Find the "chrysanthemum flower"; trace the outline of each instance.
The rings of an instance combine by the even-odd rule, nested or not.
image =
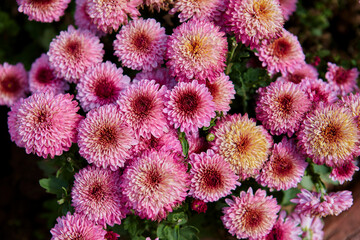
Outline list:
[[[63,77],[66,81],[77,83],[79,78],[90,68],[95,64],[102,62],[103,54],[104,54],[103,45],[98,38],[88,30],[75,29],[74,27],[70,25],[67,31],[61,31],[59,35],[50,43],[48,54],[50,63],[59,77]]]
[[[240,177],[242,179],[258,174],[264,163],[267,159],[270,152],[270,148],[272,147],[272,139],[268,132],[261,126],[257,126],[255,120],[248,118],[247,113],[242,117],[239,113],[234,115],[229,115],[215,126],[212,130],[212,132],[215,136],[215,141],[211,143],[213,144],[212,149],[217,153],[224,157],[225,161],[229,162],[232,168]]]
[[[129,22],[125,27],[124,25],[116,36],[116,39],[113,43],[116,57],[117,56],[124,66],[136,70],[150,71],[159,66],[163,63],[166,47],[167,36],[165,33],[165,28],[161,27],[159,22],[151,18],[143,20],[145,19],[140,18]]]
[[[17,2],[19,6],[18,11],[28,15],[28,19],[43,22],[48,22],[59,21],[61,16],[63,16],[66,8],[67,8],[71,0],[17,0]]]
[[[168,90],[171,90],[177,83],[175,79],[170,75],[169,69],[160,67],[150,71],[137,73],[135,77],[132,82],[132,83],[136,83],[143,79],[153,80],[161,86],[166,86]]]
[[[15,144],[19,147],[25,147],[25,143],[23,142],[22,141],[18,131],[20,122],[21,122],[19,118],[17,116],[19,109],[23,103],[25,99],[21,98],[11,106],[11,111],[8,112],[8,124],[9,132],[11,139],[11,141],[15,142]]]
[[[200,136],[198,132],[194,133],[188,134],[186,136],[189,146],[189,148],[188,152],[189,156],[194,153],[196,154],[200,154],[201,152],[205,152],[211,147],[209,143],[204,137]]]
[[[278,0],[244,0],[240,1],[236,0],[230,0],[228,7],[225,13],[226,22],[230,29],[235,34],[237,41],[253,48],[258,48],[261,44],[265,44],[269,43],[269,40],[274,39],[282,35],[284,20],[279,2]]]
[[[107,231],[106,235],[105,236],[105,240],[119,240],[117,239],[121,236],[115,232],[111,231]]]
[[[15,65],[11,65],[5,62],[1,65],[0,63],[0,105],[5,105],[10,107],[12,105],[19,99],[25,97],[28,90],[29,83],[28,82],[28,76],[26,71],[22,63],[19,63]]]
[[[223,208],[224,217],[221,218],[226,229],[227,228],[230,234],[239,238],[251,238],[251,239],[263,237],[269,233],[275,224],[280,207],[272,196],[266,196],[266,192],[264,190],[258,189],[254,195],[251,186],[247,192],[243,191],[241,192],[239,197],[232,196],[233,200],[227,199],[225,200],[229,207]]]
[[[76,87],[78,92],[77,97],[83,110],[87,112],[92,109],[106,104],[115,103],[120,97],[121,92],[128,88],[130,84],[130,78],[123,74],[123,68],[117,68],[115,64],[114,64],[109,61],[106,62],[97,64],[90,69],[80,78],[79,82]]]
[[[296,11],[296,8],[297,0],[280,0],[280,7],[281,9],[285,20],[289,20],[290,16]]]
[[[325,164],[329,166],[336,166],[343,163],[353,156],[357,156],[359,152],[359,130],[357,129],[357,125],[354,118],[348,109],[332,104],[334,105],[321,106],[309,114],[303,122],[300,130],[298,134],[298,138],[299,140],[298,145],[302,147],[303,151],[311,157],[315,163],[320,165]]]
[[[205,213],[207,210],[207,206],[206,202],[203,201],[198,199],[194,199],[191,204],[191,209],[197,212],[198,213]]]
[[[202,20],[207,20],[211,21],[215,20],[219,20],[220,14],[225,11],[226,7],[224,0],[204,0],[200,1],[184,0],[176,0],[174,6],[169,12],[171,14],[175,14],[176,12],[180,12],[179,16],[180,22],[184,22],[191,18]]]
[[[200,84],[195,80],[189,83],[181,82],[170,91],[166,92],[166,97],[168,100],[165,104],[166,106],[164,110],[171,125],[174,125],[174,128],[180,128],[180,131],[187,133],[192,132],[197,132],[199,128],[210,125],[211,118],[215,117],[215,105],[212,100],[213,98],[208,90],[204,84]]]
[[[311,103],[306,95],[302,90],[299,85],[296,85],[290,82],[283,82],[278,81],[270,83],[270,85],[264,88],[260,88],[258,91],[259,96],[257,101],[256,112],[256,118],[261,121],[265,128],[270,130],[271,134],[278,135],[286,133],[291,136],[298,130],[306,112],[310,109]]]
[[[114,171],[124,166],[125,160],[129,155],[130,148],[137,143],[132,130],[126,123],[123,116],[118,108],[116,104],[108,104],[94,109],[89,112],[84,120],[79,125],[78,132],[78,138],[79,152],[89,163],[93,163],[97,166],[106,168],[109,167]]]
[[[167,152],[163,152],[147,151],[140,157],[132,162],[132,164],[126,168],[122,176],[122,190],[127,199],[127,204],[134,210],[136,214],[143,218],[160,221],[166,217],[168,212],[172,212],[172,208],[181,203],[186,197],[189,184],[189,178],[186,172],[186,167],[180,162],[174,159],[174,154]]]
[[[88,1],[87,6],[87,12],[93,23],[96,24],[98,29],[106,33],[112,33],[113,30],[117,31],[121,25],[124,25],[128,23],[128,14],[132,19],[136,19],[140,14],[137,7],[142,4],[143,0],[115,0],[111,1],[97,0]]]
[[[355,162],[353,161],[347,161],[342,164],[337,166],[333,168],[330,175],[329,176],[332,180],[337,181],[339,181],[340,184],[342,184],[346,181],[351,181],[353,176],[355,172],[359,170],[359,167],[355,165]]]
[[[224,33],[220,31],[219,27],[210,22],[194,20],[191,20],[182,24],[174,30],[173,34],[169,38],[166,56],[168,60],[167,66],[170,70],[171,75],[176,77],[177,81],[185,81],[187,82],[195,79],[204,84],[206,80],[213,82],[225,68],[226,55],[227,51],[227,41]]]
[[[57,224],[50,231],[52,236],[51,240],[67,240],[71,239],[96,240],[100,240],[104,239],[106,232],[101,226],[95,225],[95,223],[87,219],[84,215],[76,214],[72,215],[69,211],[66,216],[58,217],[57,220]]]
[[[354,68],[347,70],[342,67],[335,64],[329,62],[327,71],[325,75],[325,77],[330,84],[334,86],[334,87],[340,95],[344,96],[349,93],[355,90],[359,89],[357,85],[357,79],[359,75],[357,68]]]
[[[206,85],[210,92],[213,98],[213,102],[215,103],[215,110],[224,113],[224,116],[230,110],[230,106],[231,100],[235,98],[235,93],[234,84],[229,80],[229,76],[228,76],[223,73],[221,73],[216,79],[215,81],[211,83],[208,81],[206,81]]]
[[[316,68],[309,64],[304,64],[299,68],[295,69],[292,73],[288,73],[279,78],[279,80],[285,81],[292,82],[295,84],[299,84],[303,80],[306,78],[311,79],[318,79],[318,73]]]
[[[27,154],[34,153],[45,158],[49,156],[52,158],[56,155],[60,155],[69,149],[73,142],[76,142],[77,127],[79,122],[82,118],[77,112],[79,109],[77,103],[70,94],[61,94],[55,95],[51,92],[44,93],[36,93],[24,100],[17,110],[16,120],[11,123],[17,123],[14,125],[9,125],[9,129],[18,127],[18,135],[22,145],[25,146]]]
[[[40,92],[52,91],[56,94],[63,93],[69,89],[69,85],[64,79],[56,77],[55,71],[51,68],[49,61],[49,57],[45,54],[43,54],[33,63],[29,72],[29,84],[31,93]]]
[[[340,105],[345,107],[349,109],[354,117],[355,117],[359,131],[360,131],[360,93],[352,94],[351,92],[350,94],[342,98],[339,102]]]
[[[152,135],[158,138],[162,135],[162,133],[168,129],[168,125],[164,112],[163,114],[164,106],[164,95],[166,91],[166,87],[162,87],[153,80],[151,81],[144,79],[135,84],[132,85],[122,93],[122,97],[117,101],[128,125],[132,127],[137,138],[141,137],[148,138]]]
[[[240,177],[236,176],[229,163],[225,161],[221,155],[215,153],[211,150],[209,150],[205,153],[193,154],[189,157],[191,158],[190,163],[192,167],[190,171],[191,183],[189,195],[206,202],[213,202],[217,200],[230,194],[231,190],[235,189],[237,185],[241,184],[236,180]]]
[[[105,33],[97,28],[97,27],[92,21],[88,13],[88,0],[76,0],[76,6],[74,15],[75,25],[82,29],[86,29],[95,34],[98,36],[102,36],[106,34]]]
[[[302,67],[305,63],[305,56],[303,52],[302,48],[296,36],[292,34],[284,29],[282,36],[272,41],[267,45],[262,45],[255,54],[258,56],[260,61],[263,62],[263,67],[267,66],[267,70],[270,74],[274,74],[280,72],[284,75],[294,72],[295,69]]]
[[[316,216],[320,217],[324,217],[329,215],[333,215],[337,216],[342,212],[348,209],[352,206],[353,202],[352,195],[350,191],[343,191],[333,192],[329,194],[321,195],[321,193],[315,192],[310,192],[306,189],[302,189],[300,194],[299,192],[296,198],[290,201],[297,204],[294,211],[299,214],[301,214],[313,217]]]
[[[260,184],[267,187],[278,190],[286,190],[293,187],[296,187],[301,180],[307,166],[307,164],[305,160],[305,156],[300,153],[295,144],[293,140],[288,140],[285,136],[280,143],[274,145],[270,159],[265,165],[257,179]]]
[[[292,213],[289,218],[295,222],[301,227],[302,233],[301,237],[304,239],[319,240],[323,240],[324,233],[323,230],[324,224],[321,219],[322,218],[316,217],[312,217],[296,213],[297,212],[292,212]]]
[[[96,224],[106,227],[106,223],[111,226],[115,224],[121,224],[121,219],[124,218],[127,212],[126,208],[123,206],[122,197],[120,186],[120,176],[119,171],[111,171],[110,169],[100,168],[93,166],[89,166],[82,169],[74,175],[75,180],[71,191],[72,203],[76,213],[81,214],[86,216],[86,218],[92,221]]]

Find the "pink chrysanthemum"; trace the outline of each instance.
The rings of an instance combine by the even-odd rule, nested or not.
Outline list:
[[[106,33],[112,33],[113,30],[117,31],[121,25],[124,25],[128,23],[128,14],[132,19],[136,19],[140,14],[137,7],[142,4],[143,0],[114,0],[110,1],[97,0],[88,1],[87,12],[93,23],[97,25],[97,28],[101,30]]]
[[[278,190],[286,190],[290,188],[297,187],[297,185],[301,180],[307,166],[307,162],[305,160],[305,156],[300,153],[295,144],[293,140],[288,140],[284,136],[280,143],[274,145],[270,159],[265,165],[257,179],[260,184],[267,187]]]
[[[175,161],[174,154],[167,152],[148,151],[143,153],[143,155],[137,159],[129,166],[125,170],[122,176],[122,190],[127,199],[127,204],[134,210],[136,214],[143,218],[160,221],[166,217],[168,212],[172,212],[172,208],[181,203],[186,197],[189,184],[189,178],[184,165],[176,160]]]
[[[307,216],[293,212],[292,213],[289,218],[295,222],[299,225],[300,225],[302,232],[301,237],[304,239],[319,240],[323,240],[324,233],[322,229],[323,229],[324,225],[320,217],[313,217]]]
[[[0,63],[0,105],[5,105],[10,107],[12,105],[19,99],[25,97],[28,90],[28,76],[26,71],[22,63],[19,63],[15,65],[11,65],[5,62],[1,65]]]
[[[69,85],[64,79],[56,77],[55,71],[51,68],[49,61],[49,57],[45,54],[43,54],[33,63],[29,72],[29,84],[31,93],[41,92],[52,91],[56,94],[60,93],[64,93],[65,91],[69,90]]]
[[[105,236],[106,232],[101,226],[95,225],[95,223],[87,219],[85,216],[78,214],[71,215],[69,211],[66,216],[58,217],[57,220],[57,224],[50,231],[52,235],[51,240],[73,240],[77,239],[90,240],[103,240]]]
[[[206,153],[192,154],[191,157],[190,163],[192,167],[190,171],[191,183],[189,194],[189,196],[202,200],[205,202],[213,202],[219,200],[219,199],[228,195],[235,189],[237,185],[241,184],[236,180],[240,177],[236,176],[229,163],[225,161],[221,155],[215,154],[212,150],[208,150]]]
[[[290,82],[283,82],[277,81],[270,84],[270,85],[264,88],[260,88],[258,91],[259,96],[257,101],[256,112],[256,118],[261,121],[265,128],[270,130],[271,134],[276,135],[287,133],[290,138],[297,130],[298,130],[306,112],[310,109],[311,103],[306,95],[302,90],[299,85],[296,85]]]
[[[251,238],[251,239],[263,237],[269,233],[275,224],[280,207],[272,196],[266,196],[266,192],[264,190],[258,189],[254,195],[251,186],[246,193],[245,191],[240,192],[240,197],[232,196],[232,200],[228,199],[225,200],[229,207],[223,208],[224,217],[221,218],[226,229],[227,228],[230,234],[239,238]]]
[[[79,153],[90,163],[94,163],[96,166],[105,168],[109,167],[114,171],[123,166],[126,158],[130,156],[129,153],[130,148],[137,143],[132,130],[126,123],[123,116],[118,108],[116,104],[108,104],[94,109],[89,112],[84,120],[79,125],[78,132],[78,137]]]
[[[212,149],[217,153],[224,157],[224,160],[230,163],[233,170],[239,175],[242,180],[248,177],[257,175],[268,157],[273,143],[270,134],[261,126],[257,126],[254,119],[249,119],[247,115],[241,116],[239,113],[234,115],[228,115],[214,127],[213,126],[212,132],[215,136],[215,141],[211,143],[213,144]]]
[[[19,6],[18,11],[28,15],[28,19],[43,22],[48,22],[59,21],[61,16],[63,16],[67,7],[71,0],[16,0]]]
[[[215,110],[224,113],[224,116],[230,110],[230,106],[231,100],[235,98],[235,93],[234,84],[229,80],[229,76],[228,76],[223,73],[221,73],[219,77],[213,82],[206,81],[206,85],[210,92],[213,98],[214,104],[215,102]]]
[[[320,217],[324,217],[329,215],[333,215],[337,216],[342,212],[349,209],[353,203],[352,193],[349,191],[340,191],[331,193],[327,195],[323,195],[317,192],[310,192],[306,189],[302,189],[300,194],[299,192],[296,198],[290,201],[297,204],[294,211],[299,214],[301,214],[313,217],[316,216]]]
[[[205,152],[211,147],[209,143],[204,137],[200,136],[198,132],[194,133],[188,134],[186,136],[189,146],[188,154],[189,156],[194,153],[196,154],[200,154],[201,152]]]
[[[205,213],[207,210],[207,206],[206,202],[203,201],[198,199],[194,199],[191,204],[191,209],[197,212],[198,213]]]
[[[357,123],[358,130],[360,131],[360,93],[352,94],[351,92],[350,94],[342,98],[339,103],[343,106],[349,109],[354,117]]]
[[[17,110],[16,120],[8,123],[16,123],[13,125],[9,125],[10,133],[12,128],[18,128],[16,131],[21,142],[20,145],[25,147],[27,153],[34,153],[45,158],[49,156],[52,158],[56,155],[60,155],[69,149],[73,142],[76,142],[77,127],[79,122],[82,118],[77,112],[79,108],[76,101],[72,100],[73,96],[69,94],[61,94],[55,95],[51,92],[44,93],[36,93],[24,100]]]
[[[267,45],[262,45],[258,50],[256,54],[261,62],[263,67],[267,66],[267,70],[270,74],[274,74],[280,72],[284,75],[294,72],[296,68],[301,68],[305,63],[305,56],[303,52],[302,48],[296,36],[292,34],[284,29],[282,36],[272,41]]]
[[[359,170],[359,167],[355,165],[355,162],[353,161],[347,161],[342,164],[337,166],[333,168],[330,175],[329,176],[332,180],[337,181],[339,181],[340,184],[342,184],[346,181],[351,181],[353,176],[355,172]]]
[[[235,34],[237,41],[253,48],[258,48],[260,45],[269,43],[270,40],[281,36],[283,28],[284,20],[279,2],[278,0],[244,0],[240,1],[236,0],[230,0],[228,7],[225,13],[226,22],[230,29]]]
[[[295,69],[292,73],[288,73],[279,78],[279,80],[283,81],[292,82],[295,84],[299,84],[303,80],[306,78],[311,79],[318,79],[318,73],[316,68],[309,64],[304,64],[299,68]]]
[[[120,188],[120,176],[119,171],[111,171],[110,169],[100,168],[93,166],[89,166],[82,169],[73,177],[75,178],[71,193],[72,201],[72,205],[74,208],[76,213],[81,214],[86,216],[86,218],[92,221],[96,224],[106,227],[106,223],[111,226],[115,224],[121,224],[121,219],[125,218],[127,211],[123,205],[122,200],[122,196]]]
[[[78,90],[77,98],[80,102],[82,109],[86,112],[94,108],[111,103],[115,103],[121,97],[121,92],[128,88],[130,84],[130,78],[123,74],[123,68],[117,68],[115,64],[114,64],[109,61],[97,64],[90,69],[81,77],[77,86],[77,92]]]
[[[348,109],[333,104],[326,106],[321,105],[315,110],[309,114],[303,122],[300,130],[298,136],[299,141],[298,144],[303,150],[307,154],[312,158],[315,163],[320,165],[325,164],[329,166],[335,166],[340,165],[353,156],[357,156],[359,152],[359,131],[355,120],[351,113]]]
[[[281,9],[285,20],[289,20],[290,16],[296,11],[296,8],[297,0],[279,0],[280,2],[280,7]]]
[[[18,147],[25,147],[25,143],[20,139],[22,139],[18,131],[20,122],[21,122],[19,118],[17,116],[19,109],[23,103],[25,99],[21,98],[11,106],[11,111],[8,112],[8,124],[9,132],[11,139],[11,141],[15,142]]]
[[[76,6],[74,15],[75,25],[82,29],[86,29],[99,36],[101,36],[105,35],[105,33],[98,29],[97,28],[97,27],[92,21],[88,13],[88,0],[76,0]]]
[[[170,91],[167,92],[166,97],[168,100],[165,104],[166,106],[164,112],[166,113],[171,125],[174,125],[174,128],[180,128],[180,131],[187,133],[192,132],[197,132],[199,127],[200,128],[204,126],[208,127],[212,118],[215,117],[215,105],[212,100],[213,98],[208,90],[204,84],[200,84],[195,80],[189,83],[181,82]]]
[[[120,31],[116,36],[116,39],[113,43],[116,57],[117,56],[124,66],[136,70],[150,71],[159,66],[163,63],[166,47],[167,36],[165,33],[165,28],[161,27],[159,22],[154,19],[141,19],[131,21],[128,25],[122,27]]]
[[[141,137],[148,138],[152,135],[158,138],[168,129],[168,125],[164,112],[163,114],[164,106],[164,95],[166,91],[166,86],[161,87],[153,80],[151,81],[144,79],[135,84],[130,85],[130,87],[122,93],[122,97],[117,101],[128,125],[132,127],[137,138]]]
[[[136,83],[143,79],[155,80],[156,83],[160,84],[160,86],[166,86],[168,90],[171,90],[177,83],[175,79],[170,75],[169,69],[159,67],[161,68],[157,68],[149,72],[141,72],[137,74],[136,75],[132,82],[132,83]]]
[[[173,34],[169,38],[166,56],[168,60],[167,66],[170,70],[171,75],[176,77],[177,81],[185,81],[187,82],[195,79],[204,84],[206,80],[213,82],[225,68],[225,64],[227,51],[227,41],[224,33],[220,31],[219,27],[210,22],[194,20],[191,20],[182,24],[174,30]]]
[[[169,12],[171,14],[175,14],[176,12],[180,12],[179,16],[180,22],[184,22],[191,18],[202,20],[214,21],[219,20],[221,13],[225,11],[226,7],[224,0],[203,0],[199,1],[185,0],[176,0],[174,6]]]
[[[74,27],[70,25],[67,31],[61,31],[59,35],[50,43],[48,54],[50,63],[59,77],[63,77],[66,81],[77,83],[79,78],[90,68],[97,63],[102,62],[103,54],[104,54],[103,45],[97,37],[88,30],[75,29]]]
[[[357,68],[354,68],[347,70],[342,67],[332,63],[328,62],[328,68],[325,77],[329,83],[333,86],[340,95],[344,96],[349,93],[355,90],[359,89],[357,85],[357,79],[359,75]]]
[[[105,236],[105,240],[119,240],[117,239],[121,236],[120,235],[112,231],[107,231],[106,235]]]
[[[257,239],[260,240],[301,240],[302,238],[298,236],[302,234],[302,232],[301,228],[297,226],[298,224],[292,220],[293,219],[287,218],[285,219],[286,215],[286,211],[282,210],[279,215],[278,219],[272,229],[270,233],[263,237]]]

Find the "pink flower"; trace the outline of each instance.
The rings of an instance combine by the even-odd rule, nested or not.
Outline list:
[[[74,15],[75,25],[79,27],[80,29],[84,29],[88,30],[93,33],[99,36],[102,36],[106,34],[97,28],[97,27],[92,21],[88,13],[88,0],[76,0],[76,6]]]
[[[187,140],[189,145],[189,150],[188,152],[189,156],[194,153],[196,154],[200,154],[202,152],[206,152],[211,146],[210,144],[204,137],[200,136],[198,132],[195,133],[187,134],[186,137]]]
[[[319,79],[318,78],[318,73],[316,69],[316,68],[309,64],[303,64],[302,66],[296,69],[291,73],[287,73],[281,77],[280,76],[279,80],[291,82],[295,84],[297,84],[301,83],[301,81],[307,78],[311,80]]]
[[[342,164],[334,167],[332,170],[330,175],[329,176],[332,180],[337,181],[339,181],[340,184],[342,184],[346,181],[351,181],[353,176],[355,172],[359,170],[359,167],[355,165],[355,162],[353,161],[347,161]]]
[[[298,225],[300,225],[302,232],[301,237],[304,239],[319,240],[323,240],[324,233],[323,230],[324,224],[321,219],[322,218],[316,217],[312,217],[296,213],[297,212],[292,212],[292,214],[288,217]]]
[[[254,195],[251,186],[246,193],[245,191],[240,192],[240,197],[232,196],[232,200],[228,199],[225,200],[229,207],[223,208],[224,217],[221,218],[224,225],[231,235],[236,236],[238,238],[247,238],[254,239],[263,237],[270,233],[276,221],[277,215],[280,209],[280,207],[272,196],[266,196],[266,192],[264,190],[258,189]]]
[[[18,147],[25,147],[25,144],[22,140],[21,136],[20,136],[18,131],[20,122],[21,122],[19,118],[17,117],[19,109],[23,103],[25,99],[21,98],[11,106],[11,111],[8,112],[8,124],[9,132],[11,139],[11,141],[15,142]]]
[[[224,33],[219,31],[221,30],[211,22],[195,20],[191,20],[182,24],[174,30],[173,34],[169,37],[166,55],[167,60],[168,58],[167,66],[170,70],[171,75],[175,77],[179,81],[189,82],[195,79],[204,84],[206,80],[213,82],[225,68],[225,64],[227,51],[227,41]]]
[[[108,240],[117,240],[120,236],[120,235],[112,231],[107,231],[106,236],[105,234],[105,239]]]
[[[354,68],[347,70],[342,67],[332,63],[328,62],[328,70],[325,75],[325,77],[332,86],[336,89],[337,93],[343,96],[355,90],[359,89],[357,85],[357,79],[359,75],[357,68]]]
[[[204,126],[209,126],[212,118],[215,117],[215,105],[212,99],[213,99],[210,93],[204,84],[200,84],[195,80],[190,83],[181,82],[170,91],[166,93],[167,102],[165,102],[165,107],[164,111],[167,115],[167,117],[171,125],[174,125],[174,128],[180,128],[180,131],[187,133],[192,132],[197,132],[199,127],[200,128]]]
[[[79,153],[90,163],[94,163],[96,166],[105,168],[109,167],[115,172],[119,167],[123,167],[125,162],[126,158],[130,157],[129,152],[132,146],[137,144],[137,140],[134,138],[134,134],[131,128],[126,123],[123,116],[118,108],[114,103],[110,105],[105,105],[94,109],[89,112],[84,120],[79,125],[78,132],[78,137]]]
[[[296,11],[296,8],[297,0],[280,0],[280,7],[281,9],[285,20],[289,20],[290,16]]]
[[[339,102],[340,105],[350,110],[356,121],[359,132],[360,130],[360,93],[352,94],[351,92],[349,95],[342,97],[340,101]]]
[[[50,65],[53,67],[59,78],[63,78],[67,81],[77,83],[79,78],[90,68],[97,63],[102,62],[104,52],[102,43],[100,43],[100,39],[87,30],[76,29],[70,25],[67,31],[61,31],[59,35],[51,41],[48,53]]]
[[[173,77],[171,77],[169,70],[170,69],[160,67],[148,72],[143,72],[145,71],[136,74],[135,78],[133,79],[132,83],[136,83],[144,79],[153,80],[161,86],[166,86],[168,90],[171,90],[177,83]]]
[[[0,63],[0,105],[5,105],[10,107],[12,105],[19,99],[25,97],[29,86],[27,73],[22,63],[18,63],[15,65],[11,65],[5,62],[1,65]]]
[[[28,15],[28,19],[43,22],[48,22],[59,21],[61,16],[63,16],[66,8],[67,8],[71,0],[45,0],[47,1],[41,0],[17,0],[17,2],[19,6],[18,11]]]
[[[165,28],[161,27],[159,22],[154,19],[141,19],[131,21],[128,25],[122,27],[120,31],[116,36],[116,39],[113,43],[116,57],[117,56],[124,66],[136,70],[150,71],[159,66],[163,63],[166,47],[167,36],[165,33]]]
[[[87,112],[92,109],[97,107],[116,102],[120,97],[122,92],[129,87],[130,83],[130,78],[123,74],[122,68],[117,68],[115,64],[114,64],[109,61],[97,64],[90,69],[81,77],[79,82],[76,87],[78,92],[77,97],[83,110]]]
[[[191,204],[191,209],[197,212],[198,213],[205,213],[207,210],[207,206],[206,202],[203,201],[198,199],[194,199]]]

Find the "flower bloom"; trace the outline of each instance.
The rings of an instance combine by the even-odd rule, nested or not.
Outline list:
[[[278,37],[281,36],[283,28],[284,20],[280,6],[279,1],[275,0],[244,0],[240,1],[236,0],[230,0],[225,15],[225,19],[230,30],[235,34],[237,41],[253,48],[258,48],[260,45],[269,43],[269,41]]]
[[[357,68],[354,68],[347,70],[342,67],[335,64],[329,62],[327,71],[325,75],[326,80],[333,86],[340,95],[344,96],[349,93],[355,90],[359,89],[357,85],[357,79],[359,75]]]
[[[117,56],[124,66],[136,70],[150,71],[159,66],[163,63],[163,61],[166,49],[167,36],[165,33],[165,28],[161,27],[159,22],[154,19],[143,19],[142,18],[131,21],[127,25],[122,27],[120,31],[116,36],[116,39],[113,43],[116,57]]]
[[[100,43],[100,39],[87,30],[76,29],[70,25],[66,31],[61,31],[59,35],[50,43],[49,52],[48,50],[49,62],[54,69],[58,77],[63,78],[67,81],[77,83],[80,77],[90,68],[97,63],[102,62],[104,52],[102,43]]]
[[[217,124],[212,130],[212,132],[215,136],[215,140],[212,144],[212,149],[217,153],[224,157],[225,161],[229,162],[235,173],[239,175],[242,180],[248,177],[257,175],[268,157],[272,143],[273,145],[272,139],[268,132],[261,126],[257,126],[255,120],[248,118],[247,113],[242,117],[239,113],[234,115],[229,115],[219,122]]]
[[[277,81],[272,83],[267,87],[258,89],[258,97],[256,109],[256,118],[261,121],[265,128],[270,130],[270,133],[274,135],[278,135],[286,133],[291,136],[298,130],[306,112],[310,109],[311,103],[300,87],[290,82],[283,82]]]
[[[351,111],[352,114],[355,118],[359,132],[360,130],[360,93],[352,94],[351,92],[349,95],[342,97],[340,101],[339,102],[340,105],[343,106]]]
[[[96,166],[105,168],[109,167],[115,172],[119,167],[123,167],[126,159],[129,155],[129,151],[133,145],[137,145],[137,141],[133,136],[134,134],[131,128],[126,123],[123,116],[118,108],[115,104],[108,104],[94,109],[89,112],[84,120],[79,124],[78,131],[78,137],[79,153],[90,163],[94,163]]]
[[[296,8],[297,0],[280,0],[280,7],[281,9],[285,20],[289,20],[290,16],[296,11]]]
[[[353,161],[346,161],[346,162],[333,168],[330,175],[329,176],[332,180],[337,181],[339,181],[340,184],[342,184],[346,181],[351,181],[353,176],[355,172],[359,170],[359,167],[355,165],[355,162]]]
[[[130,83],[130,78],[123,74],[122,68],[117,68],[115,64],[114,64],[109,61],[97,64],[90,69],[81,77],[79,82],[76,87],[78,92],[77,97],[83,110],[87,112],[92,109],[100,106],[112,103],[116,103],[117,100],[120,99],[120,93],[129,87]]]
[[[221,218],[224,225],[228,230],[230,234],[239,238],[248,238],[255,239],[263,237],[270,233],[276,221],[277,215],[280,209],[280,207],[272,196],[266,196],[266,192],[264,190],[258,189],[254,195],[251,186],[246,193],[245,191],[240,192],[240,197],[232,196],[232,200],[228,199],[225,200],[229,207],[223,208],[224,217]]]
[[[50,231],[52,235],[51,240],[63,240],[74,239],[95,240],[101,240],[105,238],[106,232],[101,226],[95,225],[95,223],[86,218],[84,215],[76,214],[72,215],[69,211],[66,216],[58,217],[57,219],[57,223]]]
[[[185,165],[175,159],[173,154],[166,152],[147,151],[142,154],[142,156],[133,161],[125,170],[122,176],[122,192],[126,197],[127,205],[134,210],[136,214],[143,218],[160,221],[166,217],[168,212],[172,212],[172,208],[181,203],[186,197],[189,184],[189,179]]]
[[[93,33],[97,35],[98,36],[102,36],[106,34],[97,28],[97,27],[92,21],[88,13],[88,0],[76,0],[76,6],[74,14],[75,25],[82,29],[84,29],[88,30]]]
[[[170,71],[171,75],[175,77],[179,81],[189,82],[195,79],[204,84],[206,80],[213,82],[225,68],[225,64],[227,51],[227,41],[224,33],[220,31],[219,27],[208,21],[191,20],[182,24],[174,30],[173,34],[169,38],[167,48],[166,57],[168,60],[166,64]]]
[[[28,86],[29,86],[27,73],[22,63],[19,63],[15,65],[11,65],[5,62],[1,65],[0,63],[0,105],[5,105],[10,107],[12,105],[19,99],[25,97],[28,90]]]
[[[312,217],[296,213],[297,212],[292,212],[292,213],[289,218],[299,225],[300,225],[302,232],[301,237],[304,239],[319,240],[323,240],[324,233],[323,230],[324,224],[321,219],[322,218],[316,217]]]
[[[198,199],[194,199],[191,204],[191,209],[197,212],[198,213],[205,213],[207,210],[207,206],[206,202],[203,201]]]
[[[188,133],[191,132],[197,132],[199,127],[200,128],[204,126],[209,126],[212,118],[215,117],[215,105],[212,99],[211,93],[208,90],[204,84],[200,84],[195,80],[189,83],[181,82],[165,95],[168,100],[165,104],[165,108],[164,110],[171,125],[174,125],[174,129],[180,128],[180,131]]]
[[[72,199],[72,205],[74,208],[76,213],[84,215],[88,219],[102,226],[106,227],[106,224],[113,226],[115,224],[121,224],[121,219],[125,217],[126,213],[126,210],[123,205],[122,200],[122,196],[120,188],[120,176],[119,171],[111,171],[110,169],[100,168],[90,165],[82,169],[73,177],[75,178],[71,193]]]
[[[47,92],[43,93],[36,93],[25,99],[23,101],[20,106],[17,106],[13,109],[18,113],[13,115],[13,120],[8,122],[9,124],[9,132],[16,132],[16,138],[20,142],[19,146],[24,146],[28,154],[33,153],[45,158],[49,156],[53,159],[55,155],[60,155],[69,149],[73,142],[76,142],[77,127],[79,122],[82,118],[77,112],[79,108],[77,103],[70,94],[60,94],[56,95],[52,92]]]
[[[66,8],[67,8],[71,0],[17,0],[17,2],[19,6],[18,11],[28,15],[28,19],[43,22],[48,22],[59,21],[61,16],[63,16]]]
[[[160,67],[155,69],[154,69],[151,71],[144,72],[144,71],[141,72],[136,74],[135,78],[133,79],[132,83],[136,83],[144,79],[153,80],[161,86],[166,86],[168,90],[170,90],[177,84],[176,80],[172,77],[171,77],[169,69]]]
[[[215,154],[212,150],[208,150],[206,153],[194,154],[190,155],[191,159],[189,163],[190,163],[192,167],[190,171],[191,183],[189,195],[201,200],[205,202],[212,202],[216,201],[221,198],[226,196],[232,192],[230,191],[235,189],[237,185],[241,185],[238,181],[237,183],[238,177],[231,168],[229,163],[224,160],[222,156]]]
[[[278,79],[280,80],[295,83],[293,84],[297,84],[301,83],[301,81],[307,78],[311,80],[319,79],[318,78],[318,73],[316,68],[309,64],[303,64],[301,67],[297,68],[291,73],[287,73]]]

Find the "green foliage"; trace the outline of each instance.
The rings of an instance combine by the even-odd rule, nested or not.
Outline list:
[[[178,138],[181,144],[183,152],[183,154],[185,157],[186,160],[188,157],[189,145],[187,140],[186,135],[185,133],[180,131],[179,129],[178,132]]]

